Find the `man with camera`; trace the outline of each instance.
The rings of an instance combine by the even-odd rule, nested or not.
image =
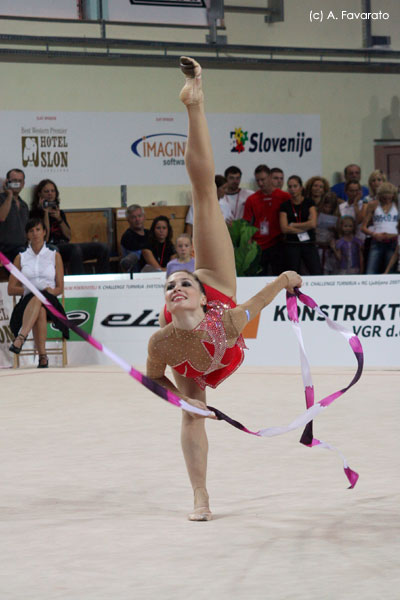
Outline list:
[[[23,251],[26,246],[26,241],[25,226],[28,220],[29,214],[29,209],[27,204],[21,199],[19,195],[23,188],[25,183],[25,176],[23,171],[17,168],[8,171],[3,187],[3,191],[0,195],[0,250],[12,263],[19,252]]]

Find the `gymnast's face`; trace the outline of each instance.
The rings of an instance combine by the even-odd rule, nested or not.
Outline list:
[[[198,282],[190,274],[183,271],[179,271],[171,274],[166,283],[165,288],[165,298],[167,310],[172,314],[182,310],[196,311],[206,305],[206,297],[202,292]]]

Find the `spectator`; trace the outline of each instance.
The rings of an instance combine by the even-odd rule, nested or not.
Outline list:
[[[142,261],[142,250],[148,246],[148,240],[149,230],[144,228],[144,223],[145,217],[143,207],[137,204],[132,204],[126,210],[126,216],[130,227],[125,231],[121,238],[121,252],[123,257],[120,262],[121,269],[126,272],[139,272],[144,265],[144,261]]]
[[[288,180],[287,185],[290,196],[290,199],[282,203],[280,210],[280,223],[281,229],[285,237],[285,258],[286,264],[284,269],[294,269],[299,272],[301,261],[303,261],[310,275],[322,275],[322,270],[317,248],[315,242],[315,230],[317,223],[317,212],[313,200],[304,198],[302,181],[299,176],[293,175]]]
[[[331,244],[331,249],[335,254],[339,262],[339,274],[360,274],[363,270],[363,262],[362,243],[360,239],[355,236],[356,228],[356,224],[354,218],[350,216],[345,216],[340,218],[339,227],[339,238],[336,242],[332,239]]]
[[[59,253],[47,247],[45,241],[47,232],[41,219],[33,218],[26,223],[26,232],[29,243],[28,248],[17,256],[14,261],[14,265],[37,287],[51,304],[60,312],[65,315],[64,309],[56,297],[63,292],[63,281],[64,275],[62,259]],[[35,345],[39,355],[39,361],[38,368],[48,368],[48,359],[45,346],[47,331],[47,321],[52,321],[56,328],[60,330],[65,338],[69,337],[68,328],[64,325],[45,308],[40,301],[11,274],[9,279],[8,288],[9,295],[21,295],[22,297],[13,310],[10,321],[10,328],[15,338],[9,349],[15,354],[19,354],[26,339],[32,329]]]
[[[331,190],[336,193],[337,197],[340,199],[345,200],[347,199],[345,187],[346,183],[351,180],[359,183],[361,179],[361,169],[358,165],[354,164],[350,164],[345,167],[344,171],[344,175],[345,181],[338,183],[331,187]],[[368,190],[365,186],[361,186],[362,194],[362,198],[368,195]]]
[[[337,273],[337,262],[336,257],[331,247],[331,242],[335,240],[338,218],[337,198],[334,192],[328,191],[323,198],[317,209],[317,217],[316,240],[322,268],[324,276]]]
[[[379,187],[377,192],[376,199],[368,204],[362,227],[363,234],[370,235],[372,239],[371,244],[366,271],[367,274],[376,274],[383,273],[389,262],[395,250],[397,242],[397,228],[399,217],[398,209],[396,205],[397,197],[397,188],[390,183],[386,182]],[[368,225],[372,221],[372,227]]]
[[[320,176],[313,176],[306,182],[305,187],[305,193],[304,191],[305,198],[309,198],[313,200],[317,210],[322,199],[329,191],[329,182],[324,178]]]
[[[25,228],[29,215],[29,209],[27,204],[19,197],[25,183],[25,176],[22,170],[16,168],[8,171],[3,187],[3,191],[0,195],[0,250],[12,262],[19,253],[25,249],[26,245],[26,239]]]
[[[227,191],[224,197],[220,201],[220,206],[228,226],[233,220],[237,220],[243,218],[244,208],[247,198],[254,193],[252,190],[246,189],[241,189],[240,185],[242,173],[238,167],[234,166],[230,166],[225,170],[224,175],[227,181]]]
[[[96,270],[97,273],[109,273],[109,250],[107,245],[99,242],[70,243],[71,235],[71,230],[66,218],[64,211],[60,209],[60,196],[59,191],[55,183],[49,179],[43,179],[35,188],[32,202],[30,216],[40,218],[43,220],[47,233],[47,239],[48,243],[55,246],[61,255],[64,263],[69,262],[69,273],[72,275],[78,275],[85,274],[84,261],[93,259],[97,259]]]
[[[363,198],[362,213],[362,224],[366,215],[368,203],[376,199],[377,190],[382,183],[386,182],[386,176],[382,171],[378,170],[374,170],[370,175],[368,181],[369,190],[369,194]],[[364,255],[364,267],[368,264],[368,260],[369,252],[371,244],[371,237],[366,235],[361,232],[361,239],[364,239],[363,253]],[[369,222],[368,226],[372,224]]]
[[[282,189],[284,184],[284,173],[282,169],[275,167],[270,170],[271,180],[272,185],[274,189]]]
[[[142,270],[146,272],[157,271],[166,271],[166,264],[175,256],[175,249],[172,241],[173,231],[168,217],[162,215],[155,218],[152,223],[149,233],[148,240],[148,247],[142,249],[142,254],[145,264]]]
[[[356,224],[356,234],[363,242],[365,237],[365,236],[361,230],[361,226],[363,219],[363,205],[364,203],[361,197],[362,193],[362,188],[360,183],[355,180],[349,180],[345,185],[345,191],[348,199],[339,204],[339,211],[341,216],[351,216],[354,220]]]
[[[395,249],[384,272],[386,274],[392,272],[394,266],[397,262],[397,268],[394,272],[400,273],[400,254],[399,250],[400,242],[400,222],[399,220],[397,228],[398,232],[397,244]]]
[[[256,227],[259,230],[254,234],[253,238],[260,247],[262,251],[261,260],[262,274],[267,275],[270,266],[273,275],[277,276],[283,271],[282,258],[282,234],[279,222],[279,212],[282,202],[290,198],[289,194],[273,186],[269,168],[265,165],[259,165],[255,170],[255,177],[259,190],[247,198],[245,206],[243,218]]]
[[[193,247],[191,238],[187,233],[183,233],[178,236],[175,244],[177,257],[169,261],[167,265],[167,277],[174,272],[183,270],[191,272],[195,271],[195,261],[193,257]]]
[[[227,181],[225,177],[221,175],[215,175],[215,182],[217,190],[217,197],[219,201],[224,197],[227,191]],[[193,204],[189,208],[185,218],[185,232],[192,238],[193,226]],[[228,212],[228,218],[230,213]]]
[[[385,174],[380,170],[378,169],[373,171],[370,175],[368,180],[369,194],[363,198],[365,204],[371,201],[376,199],[377,191],[381,184],[387,181]]]

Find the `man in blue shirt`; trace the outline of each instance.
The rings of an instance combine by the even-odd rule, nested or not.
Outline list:
[[[345,190],[345,186],[350,180],[360,182],[361,176],[361,167],[355,164],[350,164],[345,167],[344,172],[345,181],[338,183],[331,187],[331,190],[336,194],[339,199],[348,200]],[[366,186],[362,186],[362,199],[369,194],[369,190]]]

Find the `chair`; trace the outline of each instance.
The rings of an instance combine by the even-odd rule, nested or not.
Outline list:
[[[55,355],[62,355],[62,366],[66,367],[68,363],[67,360],[67,350],[66,341],[60,332],[55,331],[46,337],[46,353],[48,356]],[[26,340],[24,345],[19,354],[14,354],[14,359],[13,368],[20,368],[20,356],[34,356],[38,353],[34,343],[33,335],[31,334]],[[62,346],[48,347],[48,342],[56,342],[57,345],[60,341]],[[64,309],[65,307],[65,300],[63,292],[61,303]],[[13,307],[15,307],[17,303],[16,296],[13,296]],[[30,342],[31,346],[27,348],[24,346]]]

